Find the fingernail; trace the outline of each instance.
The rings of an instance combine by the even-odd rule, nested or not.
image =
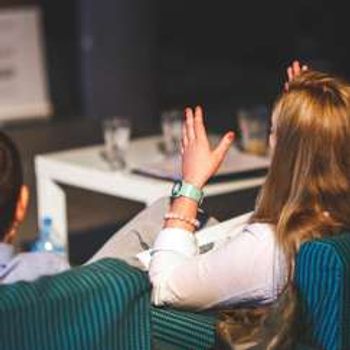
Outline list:
[[[232,132],[230,132],[227,137],[228,137],[228,138],[231,142],[234,138],[234,133]]]

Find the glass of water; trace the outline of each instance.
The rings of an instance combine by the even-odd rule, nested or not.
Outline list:
[[[241,146],[244,151],[258,155],[266,155],[268,148],[268,136],[269,124],[268,111],[266,107],[262,105],[258,105],[248,109],[242,109],[238,111],[238,121],[241,134]]]
[[[182,110],[172,109],[174,110],[170,110],[164,111],[161,115],[161,119],[163,138],[163,147],[165,155],[173,155],[177,154],[180,150],[181,146],[182,128],[183,114]]]
[[[126,161],[125,156],[130,142],[131,128],[131,124],[129,120],[123,117],[114,117],[103,120],[104,144],[104,149],[103,153],[104,157],[109,163],[113,170],[122,169],[126,167]]]

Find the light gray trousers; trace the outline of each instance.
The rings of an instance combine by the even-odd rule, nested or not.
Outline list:
[[[137,254],[145,250],[152,248],[154,242],[164,223],[164,214],[168,211],[170,202],[168,198],[161,198],[148,207],[143,210],[124,226],[113,235],[102,247],[87,263],[88,264],[103,258],[107,258],[108,257],[121,259],[133,266],[143,269],[143,266],[136,257]],[[218,222],[213,218],[202,218],[203,227],[210,226]]]

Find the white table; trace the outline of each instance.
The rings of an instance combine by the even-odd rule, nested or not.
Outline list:
[[[169,195],[172,185],[170,181],[161,180],[134,174],[130,170],[112,171],[109,166],[100,155],[103,145],[87,147],[60,152],[35,156],[35,167],[37,183],[38,211],[38,220],[48,214],[52,219],[58,238],[67,247],[67,222],[65,193],[59,184],[65,184],[85,189],[141,202],[148,205],[160,197]],[[126,156],[128,165],[131,168],[144,163],[148,160],[152,162],[164,157],[158,149],[158,145],[161,139],[159,136],[155,136],[133,140]],[[210,196],[242,190],[259,186],[263,183],[265,177],[257,177],[253,178],[234,180],[206,185],[204,190],[206,196]]]

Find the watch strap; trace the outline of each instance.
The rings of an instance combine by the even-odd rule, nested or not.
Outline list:
[[[179,186],[179,190],[174,193],[173,193],[172,197],[178,197],[183,196],[191,199],[195,201],[200,204],[202,204],[201,203],[203,199],[203,191],[191,184],[184,181],[181,181],[181,186]]]

